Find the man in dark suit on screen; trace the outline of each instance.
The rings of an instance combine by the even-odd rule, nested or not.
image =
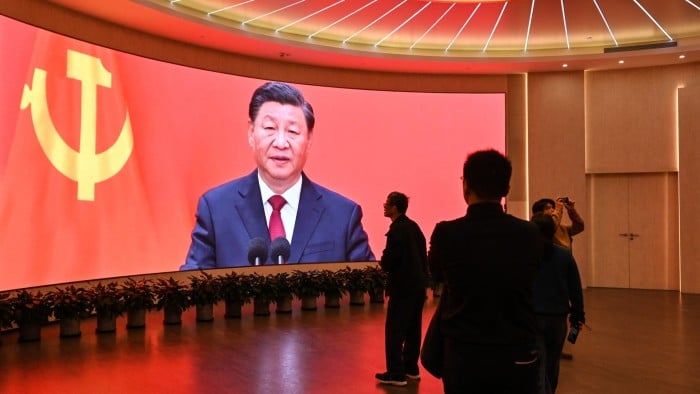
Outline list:
[[[268,242],[283,238],[289,241],[289,254],[284,262],[371,261],[375,258],[369,246],[367,235],[361,224],[362,211],[360,206],[347,198],[313,182],[302,172],[311,146],[315,117],[313,109],[297,88],[282,82],[267,82],[254,92],[249,107],[248,141],[255,156],[257,169],[248,175],[216,187],[206,192],[199,200],[190,249],[181,270],[244,266],[248,265],[251,240],[264,240]],[[272,256],[259,263],[271,263]]]

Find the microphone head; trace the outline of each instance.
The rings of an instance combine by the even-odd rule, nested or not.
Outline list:
[[[280,255],[285,262],[289,259],[291,252],[291,247],[289,242],[286,238],[282,237],[278,237],[272,241],[270,246],[271,254],[272,259],[276,261]]]
[[[268,256],[268,244],[266,239],[259,237],[255,237],[250,240],[248,251],[248,261],[251,265],[255,265],[257,258],[260,264],[264,264],[267,260]]]

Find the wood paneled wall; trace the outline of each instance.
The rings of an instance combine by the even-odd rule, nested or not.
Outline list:
[[[508,76],[508,85],[506,99],[506,151],[513,164],[513,171],[507,205],[508,212],[525,220],[529,218],[529,211],[527,165],[528,149],[527,120],[527,75],[522,74]]]
[[[700,184],[699,180],[700,168],[700,126],[700,88],[700,72],[697,67],[691,85],[678,89],[679,123],[679,186],[680,254],[680,261],[681,291],[689,293],[700,293],[700,249],[697,245],[698,230],[700,226],[700,212],[697,205],[700,200]]]
[[[283,79],[290,82],[341,87],[404,91],[455,92],[505,92],[507,107],[507,150],[515,167],[508,210],[521,217],[528,217],[530,205],[535,197],[565,195],[575,199],[584,219],[588,219],[586,203],[586,173],[680,172],[681,254],[682,292],[700,292],[700,253],[693,251],[693,230],[700,226],[700,218],[691,205],[700,195],[692,177],[700,170],[696,152],[698,129],[696,117],[700,91],[683,89],[681,107],[693,116],[682,118],[680,160],[677,121],[677,87],[700,84],[700,63],[614,71],[537,73],[526,75],[450,75],[377,72],[317,67],[273,59],[257,59],[194,46],[153,36],[87,17],[43,0],[0,1],[0,14],[56,32],[108,47],[147,57],[220,72],[264,79]],[[585,232],[578,236],[574,248],[586,283],[588,247]]]
[[[575,201],[577,210],[584,220],[588,221],[585,166],[585,119],[584,96],[584,72],[573,72],[537,73],[528,75],[527,113],[528,117],[528,174],[530,203],[544,197],[553,198],[566,196]],[[573,250],[585,286],[588,278],[587,255],[587,231],[574,237]],[[570,224],[568,216],[564,214],[563,221]]]
[[[586,76],[587,138],[586,170],[590,173],[621,173],[678,171],[677,120],[677,88],[698,79],[698,64],[598,72],[588,72]],[[612,152],[625,152],[625,155],[616,154]]]

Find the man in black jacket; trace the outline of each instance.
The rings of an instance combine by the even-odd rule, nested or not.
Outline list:
[[[533,284],[542,252],[542,244],[537,228],[533,224],[505,213],[500,201],[508,194],[512,168],[509,160],[495,149],[472,153],[464,163],[462,182],[464,198],[468,205],[466,216],[450,221],[438,223],[432,235],[429,258],[431,273],[437,281],[444,281],[446,298],[441,306],[441,331],[444,337],[443,382],[445,393],[536,393],[538,380],[538,359],[536,349],[536,322],[533,306]]]
[[[385,350],[387,371],[374,375],[381,383],[405,387],[408,379],[420,379],[418,360],[420,351],[422,314],[428,283],[426,240],[419,226],[405,215],[408,205],[408,196],[398,192],[391,192],[384,205],[384,215],[392,220],[387,236],[386,246],[383,252],[380,263],[382,269],[388,273],[388,293],[389,297],[385,329]]]

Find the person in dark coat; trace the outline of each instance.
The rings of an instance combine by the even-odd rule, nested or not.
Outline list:
[[[508,193],[512,167],[507,157],[495,150],[484,150],[470,154],[463,166],[462,186],[464,198],[468,205],[466,216],[437,224],[431,236],[429,259],[431,273],[436,280],[444,283],[446,302],[442,303],[439,322],[444,340],[442,381],[445,393],[508,393],[529,394],[538,392],[538,358],[536,348],[537,327],[533,305],[533,285],[542,253],[542,244],[537,227],[532,223],[514,217],[504,212],[501,201]]]
[[[420,380],[418,361],[420,352],[422,325],[422,313],[428,282],[426,240],[418,224],[407,217],[408,197],[402,193],[392,192],[388,196],[384,206],[384,215],[392,220],[387,236],[386,246],[381,257],[380,265],[384,271],[388,273],[388,293],[389,299],[385,327],[385,350],[387,371],[374,375],[380,383],[405,387],[407,379]]]
[[[534,288],[534,304],[538,328],[538,347],[541,360],[540,371],[540,394],[555,394],[558,383],[560,360],[567,333],[567,315],[572,327],[580,328],[585,322],[585,315],[583,303],[583,293],[579,271],[571,250],[554,243],[556,228],[555,220],[549,215],[545,213],[536,213],[530,220],[538,226],[545,246],[544,254]]]

